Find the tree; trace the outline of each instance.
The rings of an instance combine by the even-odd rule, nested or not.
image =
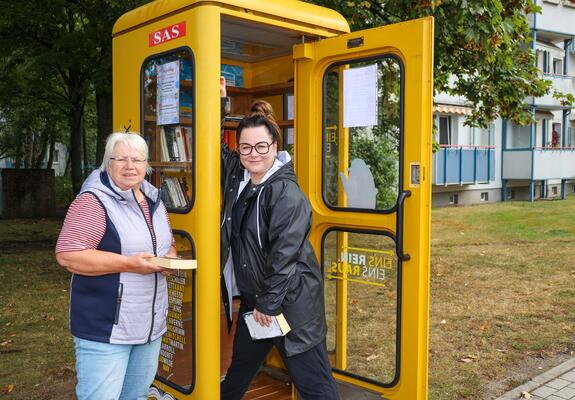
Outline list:
[[[111,129],[111,32],[114,21],[124,12],[147,1],[46,0],[36,1],[28,0],[14,1],[0,0],[0,36],[9,39],[0,41],[1,66],[0,81],[15,97],[25,97],[34,104],[48,106],[67,120],[72,183],[75,194],[79,191],[83,178],[82,167],[83,139],[86,131],[85,120],[86,102],[94,90],[98,112],[99,130],[105,138]],[[4,96],[0,100],[0,112],[4,113],[2,105],[12,101]]]
[[[498,117],[511,120],[518,125],[526,125],[533,121],[534,116],[524,101],[529,96],[540,97],[551,92],[551,83],[543,78],[535,63],[535,55],[531,47],[531,35],[527,15],[540,12],[540,8],[531,0],[412,0],[357,0],[351,1],[329,0],[305,0],[312,3],[335,9],[345,16],[354,30],[384,25],[427,16],[435,17],[435,62],[434,77],[435,91],[466,97],[474,113],[465,121],[468,125],[485,127]],[[574,100],[572,94],[554,93],[565,105],[570,106]]]

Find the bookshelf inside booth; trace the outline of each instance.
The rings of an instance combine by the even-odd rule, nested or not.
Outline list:
[[[247,114],[253,101],[257,99],[262,99],[266,100],[275,96],[281,96],[282,107],[275,107],[276,121],[280,129],[280,134],[278,140],[278,150],[287,150],[293,155],[293,128],[294,124],[293,115],[293,100],[294,86],[293,81],[289,82],[258,86],[249,88],[226,85],[227,94],[230,99],[230,112],[224,121],[224,139],[231,149],[235,149],[236,143],[235,135],[237,126],[242,117]],[[291,100],[292,107],[289,106]]]
[[[149,147],[150,166],[154,169],[148,180],[161,191],[162,199],[170,212],[187,213],[193,206],[195,184],[194,180],[195,166],[194,162],[195,146],[195,136],[194,59],[190,48],[182,48],[152,56],[145,61],[142,70],[142,133]]]

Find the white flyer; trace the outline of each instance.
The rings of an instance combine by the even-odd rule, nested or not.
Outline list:
[[[343,75],[343,124],[344,128],[372,126],[377,124],[377,65],[375,64],[369,66],[344,70]]]
[[[179,120],[180,68],[179,61],[168,62],[157,66],[157,94],[156,98],[157,104],[157,125],[178,124]]]

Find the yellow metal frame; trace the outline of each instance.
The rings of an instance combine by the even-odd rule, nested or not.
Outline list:
[[[333,62],[347,58],[351,54],[345,46],[347,38],[362,35],[366,37],[365,46],[354,51],[354,56],[362,57],[389,52],[401,58],[406,65],[405,116],[405,146],[404,169],[406,184],[410,161],[420,163],[424,179],[406,202],[405,223],[407,230],[405,250],[413,256],[404,269],[404,280],[411,295],[403,297],[404,311],[402,330],[402,378],[397,386],[384,392],[386,396],[396,399],[424,399],[427,385],[427,331],[430,186],[429,182],[431,138],[432,20],[428,19],[352,34],[345,19],[334,11],[295,0],[234,0],[214,1],[192,0],[157,0],[124,15],[117,21],[113,31],[113,128],[118,132],[128,127],[135,131],[141,131],[141,68],[148,57],[184,47],[190,48],[194,57],[196,169],[195,180],[195,204],[188,214],[170,214],[172,228],[190,233],[194,241],[198,263],[196,279],[196,308],[195,385],[192,394],[183,395],[156,381],[156,386],[180,399],[217,399],[219,379],[220,327],[219,236],[220,200],[220,114],[219,110],[220,44],[221,18],[225,16],[286,29],[301,35],[329,39],[315,43],[295,46],[293,55],[250,65],[246,70],[247,84],[256,86],[285,81],[290,72],[285,66],[296,60],[295,82],[296,136],[296,170],[301,187],[309,197],[314,209],[312,239],[315,250],[320,250],[322,233],[331,226],[394,231],[395,215],[335,212],[326,208],[321,195],[321,135],[314,136],[321,131],[321,81],[325,68]],[[186,21],[186,36],[149,48],[148,34],[182,21]],[[345,368],[345,350],[339,349],[336,367]],[[345,334],[337,340],[345,343]],[[274,71],[280,71],[281,76],[274,75]],[[280,99],[269,98],[274,103]],[[343,284],[338,290],[345,291]]]

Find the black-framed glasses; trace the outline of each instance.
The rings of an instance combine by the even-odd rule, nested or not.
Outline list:
[[[239,143],[237,147],[238,148],[238,152],[242,155],[249,155],[252,153],[253,149],[259,154],[263,155],[269,153],[270,146],[274,143],[270,143],[263,141],[259,142],[252,146],[252,145],[245,143]]]

